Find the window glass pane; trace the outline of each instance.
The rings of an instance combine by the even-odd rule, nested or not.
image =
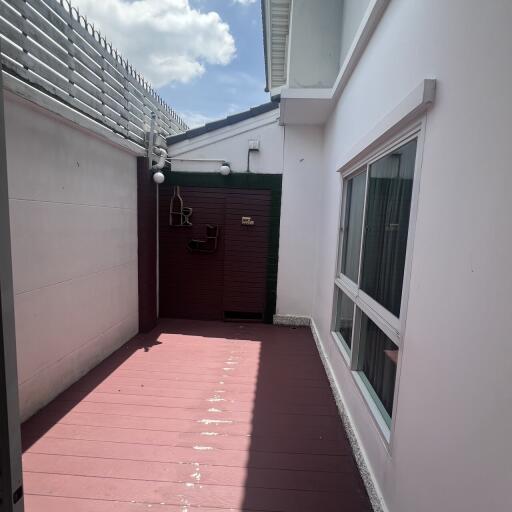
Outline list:
[[[335,324],[335,331],[342,337],[348,348],[351,348],[352,340],[354,304],[349,297],[338,288],[337,289],[337,304]]]
[[[363,313],[361,313],[362,318],[360,340],[361,357],[360,360],[360,368],[373,392],[377,404],[381,409],[385,418],[389,424],[392,413],[398,354],[398,347],[378,328],[376,324]]]
[[[370,166],[368,189],[366,223],[361,284],[361,288],[384,307],[396,316],[400,316],[400,310],[411,200],[416,149],[416,139],[382,158]]]
[[[364,172],[346,181],[346,200],[342,249],[342,253],[341,272],[357,284],[358,282],[358,277],[360,254],[364,204],[364,200],[366,181],[366,172]]]

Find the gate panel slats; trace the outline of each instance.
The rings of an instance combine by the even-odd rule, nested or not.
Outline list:
[[[68,53],[65,48],[69,44],[66,36],[62,31],[67,26],[47,8],[39,2],[35,5],[41,5],[41,13],[33,8],[33,2],[30,0],[25,1],[21,0],[9,0],[9,3],[19,11],[26,20],[23,24],[23,32],[40,44],[52,54],[67,63]],[[20,17],[12,12],[12,9],[5,8],[5,4],[0,4],[0,14],[16,26],[20,24]],[[61,30],[52,25],[52,20],[56,25],[61,27]],[[16,18],[12,18],[13,13]]]
[[[129,82],[134,88],[136,90],[143,87],[137,80],[128,73],[126,71],[122,64],[117,60],[100,44],[97,44],[94,49],[115,69],[118,70],[121,76],[125,76]],[[88,54],[91,47],[87,48],[87,44],[80,45],[77,41],[76,33],[78,34],[83,38],[88,38],[93,36],[76,20],[69,16],[69,24],[74,29],[75,33],[72,34],[75,40],[73,42],[85,50]],[[158,107],[157,102],[153,101],[144,93],[141,94],[145,105],[159,114],[169,122],[171,118],[166,115],[165,111]],[[57,4],[55,9],[65,11],[64,7]],[[93,60],[95,57],[89,54]]]
[[[34,11],[38,13],[43,18],[48,21],[49,25],[53,26],[67,37],[70,37],[71,30],[68,24],[42,1],[40,0],[10,0],[26,17],[34,21],[38,24],[35,17],[32,17],[30,13],[31,11],[24,6],[25,3]]]
[[[156,129],[165,136],[184,131],[187,127],[177,114],[163,101],[151,87],[84,18],[75,11],[70,12],[60,0],[49,2],[45,0],[0,0],[0,34],[9,42],[4,44],[2,60],[6,65],[6,70],[21,79],[124,136],[139,144],[143,144],[145,131],[150,124],[152,111],[156,114]]]
[[[22,52],[13,46],[4,44],[2,47],[2,65],[4,69],[12,70],[18,76],[25,79],[35,85],[39,87],[54,97],[65,98],[67,103],[71,106],[81,111],[100,123],[105,124],[114,131],[118,131],[116,123],[101,115],[101,113],[87,105],[81,103],[71,96],[65,94],[59,89],[47,81],[34,74],[22,67],[15,67],[12,61],[6,58],[5,55],[16,61],[20,62],[19,55]]]
[[[62,92],[51,83],[41,78],[24,67],[16,67],[7,59],[2,59],[3,63],[5,63],[6,68],[14,70],[20,77],[32,82],[33,82],[41,87],[51,94],[57,96],[62,96]],[[2,46],[2,53],[4,54],[14,61],[22,66],[27,65],[31,63],[27,55],[23,51],[8,43],[4,43]],[[0,20],[0,29],[2,28],[2,24]]]
[[[269,233],[271,218],[271,190],[251,190],[197,187],[180,187],[185,206],[193,209],[191,228],[178,228],[169,226],[169,209],[173,186],[165,182],[160,188],[160,305],[162,316],[220,320],[238,317],[263,320],[265,312],[268,273]],[[202,254],[192,253],[187,250],[187,243],[192,239],[205,239],[207,223],[220,225],[220,237],[217,251],[212,254]],[[253,226],[242,225],[242,216],[251,216],[255,222]]]

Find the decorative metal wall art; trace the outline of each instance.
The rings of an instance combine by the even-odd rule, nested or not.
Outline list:
[[[188,243],[187,247],[190,252],[199,253],[213,253],[217,250],[218,244],[219,232],[220,230],[218,225],[206,225],[206,240],[199,240],[193,239]]]
[[[183,200],[180,193],[180,186],[174,186],[173,190],[173,194],[171,198],[170,205],[170,210],[169,225],[177,227],[189,227],[193,225],[190,221],[190,217],[193,213],[193,209],[189,207],[185,207]]]

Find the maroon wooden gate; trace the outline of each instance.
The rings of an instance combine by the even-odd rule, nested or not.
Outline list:
[[[266,302],[267,266],[271,203],[271,190],[262,190],[181,186],[179,190],[180,202],[177,186],[172,184],[160,185],[159,219],[160,301],[160,317],[166,317],[211,320],[263,320]],[[173,195],[174,203],[173,225],[170,225],[170,206]],[[180,217],[180,207],[185,215]]]

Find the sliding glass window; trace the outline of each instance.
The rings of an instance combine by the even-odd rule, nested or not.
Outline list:
[[[333,323],[333,335],[350,359],[351,369],[357,373],[385,422],[389,426],[392,418],[399,347],[401,306],[417,145],[416,137],[411,139],[377,158],[371,160],[343,180],[344,195],[339,254],[339,272],[335,288],[335,303]]]
[[[352,345],[353,324],[355,308],[354,302],[344,293],[338,287],[337,292],[337,296],[335,297],[336,303],[336,310],[334,331],[340,341],[344,343],[347,349],[350,350]]]
[[[394,394],[397,364],[398,360],[398,348],[372,320],[365,314],[361,312],[361,326],[359,360],[357,369],[361,372],[364,382],[370,391],[385,421],[389,425],[391,420],[394,398]]]
[[[367,200],[364,249],[363,254],[361,288],[392,314],[399,318],[409,222],[416,147],[416,139],[370,165]]]
[[[345,198],[346,204],[344,220],[341,265],[341,273],[345,275],[357,284],[358,281],[360,258],[364,204],[366,181],[366,171],[365,171],[346,181],[346,194]]]

